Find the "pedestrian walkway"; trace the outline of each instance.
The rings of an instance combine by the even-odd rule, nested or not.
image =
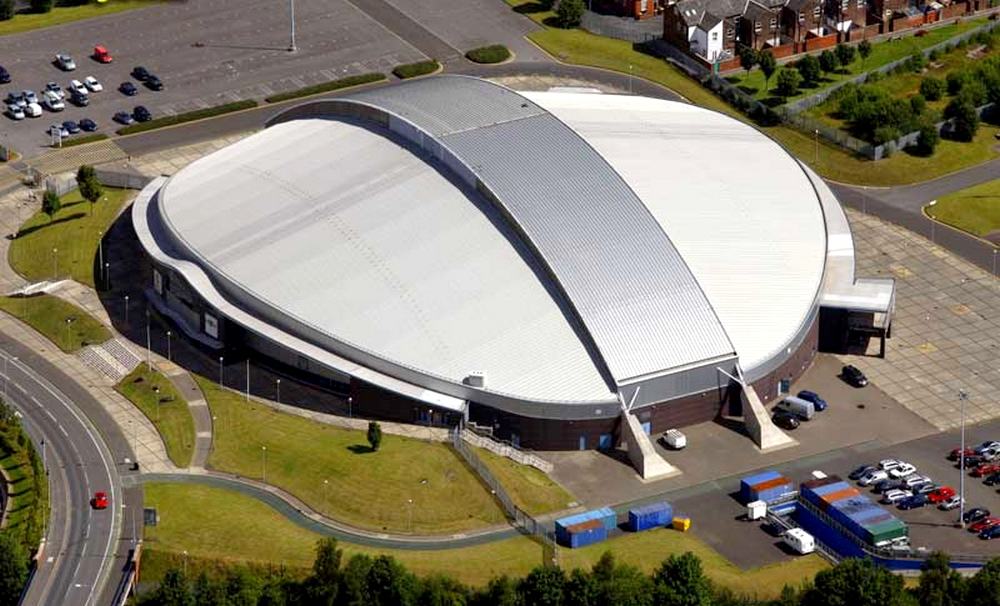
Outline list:
[[[129,155],[117,145],[114,141],[109,139],[92,143],[50,151],[26,161],[30,167],[44,174],[53,175],[68,172],[75,172],[81,164],[97,165],[125,159]]]
[[[198,159],[213,152],[228,146],[253,133],[245,132],[224,137],[137,157],[132,159],[132,166],[148,176],[172,175],[185,166]]]

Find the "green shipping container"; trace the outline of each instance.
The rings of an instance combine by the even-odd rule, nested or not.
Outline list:
[[[874,525],[865,529],[871,534],[871,540],[872,544],[877,544],[885,541],[889,541],[898,538],[908,536],[908,529],[905,523],[897,519]]]

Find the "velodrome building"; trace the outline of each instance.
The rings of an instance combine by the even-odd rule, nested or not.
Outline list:
[[[650,432],[740,413],[741,392],[752,389],[764,403],[778,396],[807,368],[819,348],[842,348],[857,339],[889,337],[895,295],[892,280],[856,278],[851,228],[838,201],[819,177],[755,128],[724,115],[679,102],[574,89],[521,93],[484,80],[458,76],[438,76],[305,103],[272,118],[267,128],[146,186],[133,206],[132,223],[153,268],[147,295],[155,307],[205,350],[239,349],[300,377],[350,393],[356,413],[423,423],[473,423],[521,446],[542,449],[595,449],[616,443],[622,414],[632,414]]]

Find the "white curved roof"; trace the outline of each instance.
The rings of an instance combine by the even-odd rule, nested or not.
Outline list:
[[[461,166],[389,132],[384,124],[335,115],[285,121],[193,163],[170,179],[159,197],[159,213],[182,251],[233,292],[245,294],[257,313],[295,332],[306,331],[400,367],[456,384],[473,372],[484,372],[488,391],[537,402],[607,402],[614,399],[615,383],[635,372],[654,372],[704,362],[734,349],[745,372],[769,361],[797,337],[815,305],[826,249],[823,215],[815,191],[797,163],[774,143],[743,123],[693,106],[646,98],[574,93],[517,93],[469,78],[436,78],[353,96],[358,103],[378,106],[434,133],[434,144],[466,158]],[[529,155],[543,136],[558,145],[545,158]],[[451,120],[434,99],[450,101],[460,120]],[[574,206],[613,179],[621,184]],[[559,171],[529,169],[545,161],[559,162]],[[544,239],[559,247],[564,259],[552,259]],[[550,199],[563,191],[573,194],[557,205]],[[468,185],[469,170],[476,174],[478,190]],[[489,198],[508,191],[504,202]]]

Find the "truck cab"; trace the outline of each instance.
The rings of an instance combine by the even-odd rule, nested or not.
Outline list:
[[[108,51],[103,45],[95,45],[93,53],[93,58],[97,61],[101,63],[111,63],[113,60],[113,58]]]

